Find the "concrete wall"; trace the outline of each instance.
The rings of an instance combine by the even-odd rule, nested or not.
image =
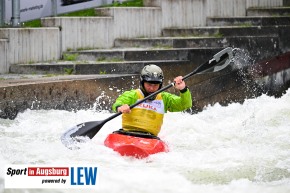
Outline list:
[[[59,27],[60,47],[61,52],[63,51],[80,49],[101,48],[108,47],[112,47],[113,43],[113,39],[112,34],[114,30],[113,19],[110,17],[56,17],[52,18],[42,18],[42,25],[45,27]]]
[[[60,27],[61,51],[96,48],[109,48],[113,47],[115,38],[147,37],[155,37],[161,35],[161,8],[148,8],[100,8],[95,10],[103,15],[103,17],[64,17],[46,18],[42,19],[42,25],[46,27]]]
[[[8,52],[5,48],[0,50],[0,55],[6,54],[5,55],[10,64],[27,63],[31,63],[43,61],[58,60],[60,57],[60,45],[59,47],[60,42],[59,29],[57,28],[0,28],[0,39],[7,39],[7,46]],[[1,69],[1,73],[7,73],[7,69]]]
[[[163,28],[170,27],[185,27],[198,26],[202,26],[206,25],[206,19],[207,15],[206,8],[207,1],[201,0],[168,0],[162,1],[159,0],[154,3],[161,7],[162,11],[162,26]]]
[[[100,11],[109,15],[113,17],[113,26],[110,26],[114,29],[113,38],[120,38],[143,37],[153,37],[160,36],[161,32],[162,20],[161,9],[158,7],[144,7],[140,8],[136,7],[130,7],[124,8],[118,7],[120,8],[106,8],[102,9],[102,8],[95,10]]]
[[[207,16],[210,17],[225,17],[242,16],[246,16],[246,9],[247,7],[246,0],[207,0],[206,7]]]
[[[161,7],[162,11],[163,18],[163,26],[171,26],[176,27],[180,25],[184,27],[189,26],[204,26],[206,17],[210,17],[217,16],[221,17],[242,16],[246,16],[246,9],[250,7],[266,7],[283,6],[283,0],[144,0],[144,6],[156,6]],[[177,24],[176,26],[173,24]]]
[[[283,6],[283,0],[243,0],[246,1],[247,8],[252,7],[268,7]]]
[[[115,98],[122,92],[132,89],[132,85],[138,84],[139,79],[131,75],[118,77],[119,76],[111,77],[100,77],[102,78],[97,77],[80,80],[62,80],[48,81],[42,80],[41,84],[33,81],[21,84],[22,85],[12,85],[0,88],[0,118],[8,119],[14,119],[19,111],[23,111],[27,109],[58,109],[72,111],[83,109],[106,110],[110,110]],[[123,84],[130,82],[134,84]],[[101,102],[97,103],[99,99]]]
[[[9,70],[8,57],[7,58],[8,52],[8,40],[6,39],[0,39],[0,74],[3,73],[7,73]]]

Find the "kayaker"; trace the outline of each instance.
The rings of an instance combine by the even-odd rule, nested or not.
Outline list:
[[[137,102],[137,100],[141,100],[145,97],[155,92],[161,88],[163,83],[164,77],[162,69],[156,65],[150,64],[144,67],[141,72],[140,77],[140,88],[126,91],[118,97],[112,107],[114,112],[122,112],[122,129],[115,132],[125,134],[139,133],[152,135],[157,137],[163,123],[163,119],[164,115],[167,111],[174,112],[178,112],[183,111],[192,107],[192,100],[191,93],[185,83],[182,79],[184,77],[179,76],[174,79],[175,83],[175,88],[179,90],[180,92],[179,96],[174,94],[169,93],[164,91],[152,97],[148,100],[140,104],[132,109],[131,110],[129,106]]]

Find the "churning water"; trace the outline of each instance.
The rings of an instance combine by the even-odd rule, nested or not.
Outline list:
[[[107,112],[82,111],[74,112],[55,110],[28,110],[22,113],[14,120],[0,120],[0,163],[1,167],[0,186],[0,192],[80,192],[84,190],[68,190],[60,189],[50,190],[46,189],[38,190],[4,189],[4,183],[3,166],[7,164],[39,164],[55,165],[95,164],[100,170],[97,190],[85,190],[87,192],[116,193],[145,193],[149,192],[184,193],[249,193],[290,193],[290,90],[280,98],[269,97],[265,95],[255,99],[246,100],[243,104],[236,103],[223,107],[218,104],[206,108],[203,112],[192,115],[184,113],[166,113],[163,128],[159,136],[169,144],[170,153],[161,153],[153,155],[146,159],[135,159],[127,157],[122,157],[102,144],[106,136],[113,131],[119,129],[122,121],[120,116],[108,122],[92,140],[87,143],[82,144],[80,150],[69,150],[60,142],[60,136],[69,128],[82,122],[98,120],[102,120],[112,115]]]

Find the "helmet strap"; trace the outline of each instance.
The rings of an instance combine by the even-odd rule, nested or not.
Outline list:
[[[150,95],[151,94],[153,93],[148,93],[145,88],[144,86],[144,82],[146,81],[140,81],[140,88],[144,95],[144,97],[146,97]],[[157,95],[153,96],[151,98],[147,99],[151,101],[155,100],[155,99]],[[158,90],[161,89],[162,85],[162,83],[161,83],[158,89]]]

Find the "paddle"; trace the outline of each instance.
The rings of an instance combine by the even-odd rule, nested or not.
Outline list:
[[[86,122],[79,124],[76,126],[68,130],[62,137],[62,142],[67,145],[69,140],[71,143],[71,139],[80,136],[86,136],[90,138],[91,139],[96,135],[105,123],[117,117],[123,113],[119,112],[101,121],[96,121]],[[216,72],[221,70],[228,66],[231,61],[233,56],[231,47],[229,47],[222,50],[213,56],[214,57],[203,64],[197,67],[195,70],[188,74],[183,77],[183,81],[195,74],[199,74],[211,72]],[[175,85],[175,82],[172,83],[164,87],[141,100],[130,106],[131,109],[143,102],[165,90]]]

